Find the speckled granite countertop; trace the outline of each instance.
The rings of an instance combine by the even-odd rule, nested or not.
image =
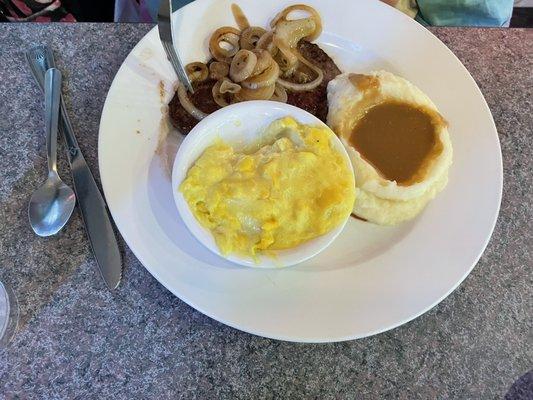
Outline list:
[[[80,145],[97,179],[97,135],[100,115],[109,85],[124,58],[151,26],[127,24],[5,25],[0,25],[0,102],[2,114],[0,121],[0,280],[11,284],[19,297],[21,315],[19,330],[9,348],[0,351],[0,398],[211,398],[471,398],[482,399],[502,398],[519,376],[524,376],[513,392],[517,397],[533,389],[533,378],[525,373],[532,367],[533,353],[531,345],[533,282],[532,246],[533,160],[532,55],[533,31],[485,29],[434,29],[435,33],[456,53],[476,79],[491,108],[499,131],[504,163],[504,192],[500,216],[492,239],[474,271],[454,293],[427,314],[395,330],[363,340],[323,345],[291,344],[248,335],[211,320],[174,297],[145,270],[123,242],[125,275],[119,290],[112,294],[106,290],[98,272],[77,211],[64,231],[52,239],[37,238],[28,227],[26,208],[31,191],[40,183],[45,167],[41,96],[24,62],[23,50],[36,43],[47,42],[54,46],[59,64],[64,73],[67,103]],[[69,180],[64,155],[60,153],[62,175]]]

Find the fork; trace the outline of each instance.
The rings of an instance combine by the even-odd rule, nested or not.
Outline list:
[[[172,27],[171,19],[172,13],[172,0],[161,0],[158,15],[158,29],[161,42],[168,58],[180,82],[192,93],[194,92],[191,83],[181,60],[173,44]]]

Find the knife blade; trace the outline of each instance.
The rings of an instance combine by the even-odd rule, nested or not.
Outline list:
[[[171,21],[172,11],[172,0],[161,0],[158,12],[158,30],[160,39],[168,59],[170,62],[179,80],[189,92],[194,93],[192,85],[181,60],[180,57],[173,44],[172,25]]]
[[[70,165],[75,191],[82,218],[98,267],[109,290],[117,288],[122,278],[122,261],[116,238],[108,213],[107,205],[100,191],[79,147],[64,103],[61,98],[60,119],[59,129],[66,143],[68,160]],[[46,70],[56,66],[52,51],[47,45],[32,47],[26,53],[26,57],[33,75],[42,90],[44,86],[44,77]]]

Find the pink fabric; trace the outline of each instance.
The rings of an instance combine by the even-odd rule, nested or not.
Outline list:
[[[31,9],[21,0],[12,0],[12,2],[15,6],[19,8],[19,10],[26,14],[26,15],[30,15],[33,13]]]
[[[76,22],[76,20],[72,14],[68,14],[59,20],[62,22]]]
[[[46,9],[53,10],[57,9],[57,8],[61,7],[61,1],[59,0],[55,0],[53,3],[46,7]]]
[[[13,22],[24,21],[46,22],[57,21],[74,22],[76,18],[64,8],[60,0],[35,0],[31,1],[27,0],[0,0],[0,5],[2,5],[5,16],[8,20]]]

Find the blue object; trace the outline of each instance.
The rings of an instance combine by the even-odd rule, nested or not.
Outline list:
[[[417,0],[419,11],[416,19],[424,25],[439,26],[507,26],[512,15],[513,5],[513,0]]]
[[[169,1],[167,0],[115,0],[115,14],[114,18],[115,22],[151,22],[153,23],[157,21],[157,14],[159,7],[161,1]],[[173,9],[176,10],[184,6],[193,1],[194,0],[172,0],[173,4]]]
[[[172,0],[173,8],[175,10],[176,10],[190,3],[195,0]]]

